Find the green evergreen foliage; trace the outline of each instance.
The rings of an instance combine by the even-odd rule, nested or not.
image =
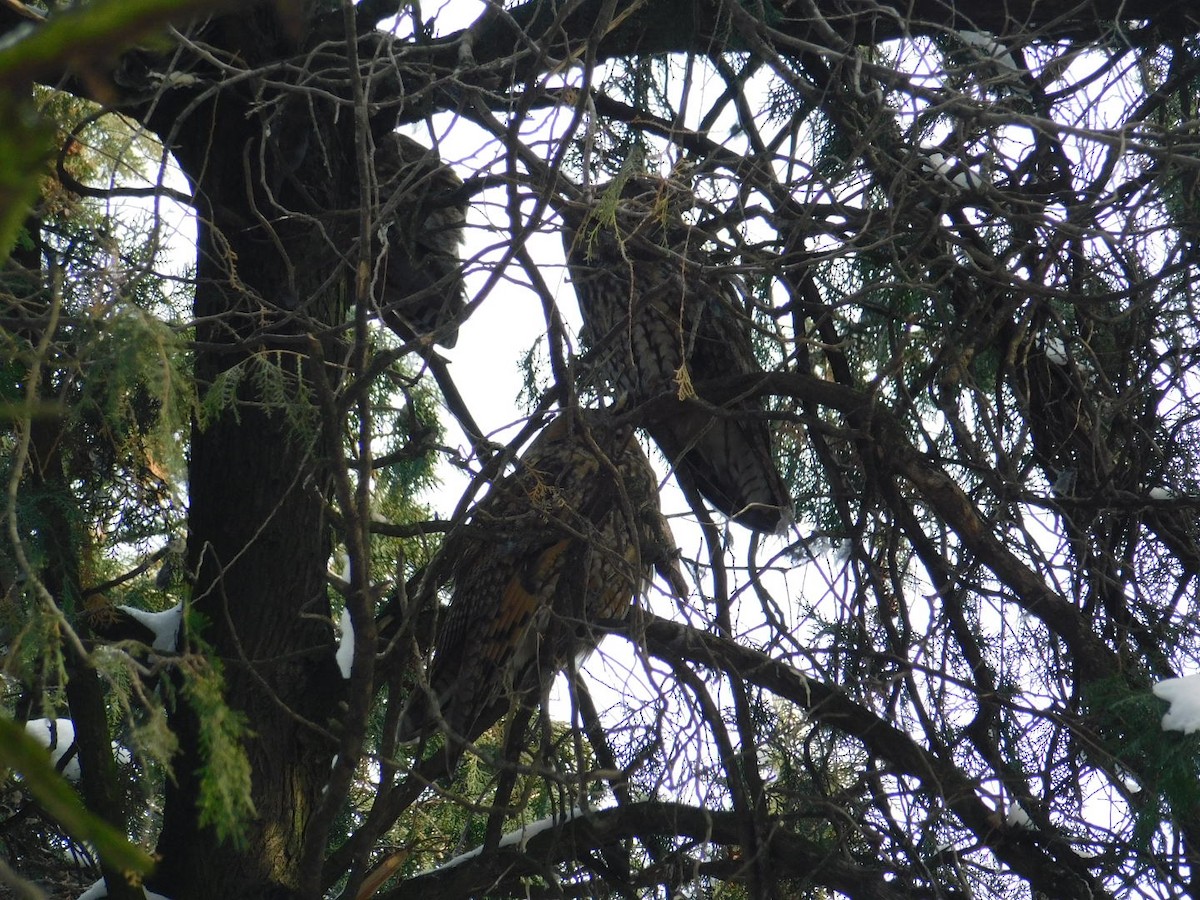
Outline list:
[[[1162,731],[1162,718],[1167,708],[1161,700],[1144,691],[1135,691],[1116,678],[1093,683],[1087,690],[1085,710],[1089,723],[1119,772],[1125,773],[1125,788],[1133,797],[1133,835],[1139,846],[1147,852],[1151,850],[1163,817],[1175,815],[1200,803],[1200,735]],[[1146,773],[1133,780],[1128,773]]]
[[[197,802],[202,826],[212,827],[220,840],[238,845],[245,841],[247,823],[256,816],[251,790],[251,766],[241,742],[248,735],[247,722],[243,715],[230,709],[223,695],[223,680],[219,666],[212,660],[198,660],[190,666],[182,666],[182,693],[195,712],[199,726],[199,742],[204,762],[201,769]]]
[[[204,428],[218,417],[227,413],[238,419],[241,404],[247,396],[255,396],[255,406],[283,418],[295,440],[302,442],[311,439],[316,432],[318,416],[313,395],[303,374],[303,359],[299,355],[282,351],[266,351],[253,354],[218,375],[205,393],[202,401],[199,425]]]

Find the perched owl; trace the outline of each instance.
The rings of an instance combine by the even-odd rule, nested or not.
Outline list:
[[[520,459],[515,472],[499,480],[471,512],[464,529],[449,536],[443,552],[452,567],[452,601],[437,629],[428,677],[429,691],[418,688],[402,717],[397,738],[407,743],[438,730],[440,718],[454,737],[473,741],[506,712],[513,698],[534,705],[557,671],[593,650],[603,635],[602,625],[623,619],[635,595],[644,590],[656,567],[679,597],[685,593],[669,528],[659,509],[656,477],[630,426],[614,427],[609,412],[577,410],[564,413],[544,429]]]
[[[385,249],[382,265],[382,289],[379,293],[382,320],[405,340],[412,340],[458,320],[466,306],[460,254],[468,203],[461,191],[464,182],[432,150],[404,135],[391,133],[378,140],[374,161],[381,210],[391,210],[381,234]],[[440,334],[437,342],[452,348],[457,340],[457,325]]]
[[[1032,336],[1025,335],[1012,354],[1011,383],[1023,411],[1035,454],[1057,494],[1083,502],[1072,507],[1066,526],[1077,553],[1088,552],[1082,534],[1103,508],[1094,501],[1117,488],[1132,494],[1146,493],[1149,502],[1140,512],[1141,522],[1179,562],[1187,577],[1200,577],[1200,530],[1194,511],[1185,504],[1174,505],[1177,499],[1169,489],[1143,484],[1151,460],[1157,462],[1169,443],[1149,442],[1140,447],[1126,444],[1123,435],[1146,435],[1137,407],[1128,397],[1122,398],[1097,368],[1101,361],[1083,348],[1112,345],[1086,321],[1084,334],[1075,340],[1075,349],[1040,316]],[[1114,373],[1114,383],[1121,383],[1120,373]],[[1130,465],[1131,458],[1141,464]]]
[[[747,398],[724,402],[694,395],[693,383],[761,372],[751,342],[752,325],[736,279],[711,268],[704,269],[703,237],[683,220],[682,210],[692,203],[691,192],[668,180],[633,177],[619,191],[610,186],[592,192],[596,202],[588,215],[565,209],[563,237],[570,271],[584,320],[583,341],[592,354],[599,378],[615,395],[639,406],[650,402],[643,425],[668,459],[680,480],[692,486],[720,511],[749,528],[774,533],[791,520],[791,500],[774,462],[770,433],[760,400]]]

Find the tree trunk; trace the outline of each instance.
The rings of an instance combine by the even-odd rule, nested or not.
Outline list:
[[[225,98],[180,124],[180,162],[197,187],[202,209],[195,309],[197,319],[195,367],[200,395],[241,367],[235,398],[207,424],[193,427],[191,445],[188,562],[196,578],[191,602],[205,624],[198,637],[223,664],[227,702],[246,717],[255,819],[247,825],[244,846],[220,841],[198,822],[198,771],[207,765],[198,737],[196,712],[179,699],[172,723],[181,741],[172,783],[168,783],[159,852],[164,860],[154,881],[175,898],[298,896],[297,873],[307,827],[329,776],[335,743],[313,726],[326,729],[344,689],[335,662],[325,575],[332,542],[326,512],[330,501],[329,447],[340,437],[323,432],[311,390],[314,322],[337,322],[345,307],[340,255],[327,236],[340,230],[336,222],[321,222],[308,197],[287,199],[313,218],[282,216],[279,158],[266,143],[267,130],[241,103]],[[338,343],[319,334],[328,358]],[[307,178],[328,185],[328,171]]]

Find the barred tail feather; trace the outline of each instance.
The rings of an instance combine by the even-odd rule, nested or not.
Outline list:
[[[699,408],[681,406],[673,414],[649,425],[648,430],[673,466],[678,477],[686,481],[719,510],[739,524],[756,531],[776,533],[786,529],[792,523],[792,502],[770,453],[770,438],[763,423],[718,418]]]

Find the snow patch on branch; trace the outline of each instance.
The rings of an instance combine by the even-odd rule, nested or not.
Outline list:
[[[498,849],[517,845],[523,850],[532,837],[545,831],[584,815],[585,811],[582,807],[576,806],[564,813],[545,818],[523,826],[502,836],[498,844]],[[482,845],[457,856],[438,866],[418,874],[426,875],[453,868],[470,859],[481,855],[483,849]]]
[[[348,680],[351,676],[354,653],[354,631],[351,616],[348,608],[342,608],[340,623],[340,636],[336,654],[336,660],[343,678]]]
[[[26,721],[25,726],[26,733],[50,752],[51,764],[57,769],[61,760],[75,748],[75,734],[72,720],[67,718],[50,719],[42,718]],[[64,778],[71,782],[79,782],[81,775],[77,752],[60,771]]]
[[[1015,58],[995,37],[992,33],[985,31],[972,31],[968,30],[956,32],[958,39],[965,45],[977,51],[979,55],[993,61],[999,69],[1019,75],[1022,71]]]
[[[1153,692],[1155,696],[1167,701],[1171,706],[1163,716],[1161,726],[1164,731],[1176,730],[1188,734],[1200,731],[1200,675],[1192,675],[1187,677],[1166,679],[1154,685]]]
[[[29,720],[25,724],[25,732],[33,739],[49,751],[52,765],[57,769],[65,756],[73,754],[61,769],[62,776],[68,781],[74,783],[80,782],[81,774],[73,722],[70,718],[41,718]],[[132,755],[128,749],[114,740],[111,747],[116,761],[119,765],[129,765],[132,761]]]
[[[939,151],[925,151],[924,157],[921,161],[922,166],[936,175],[948,181],[956,188],[963,191],[980,190],[987,186],[991,186],[990,180],[981,173],[973,170],[954,159]]]
[[[117,609],[121,610],[153,632],[154,636],[152,649],[160,651],[173,651],[177,649],[179,632],[182,624],[183,608],[182,602],[165,611],[159,612],[151,612],[124,605],[118,606]]]

